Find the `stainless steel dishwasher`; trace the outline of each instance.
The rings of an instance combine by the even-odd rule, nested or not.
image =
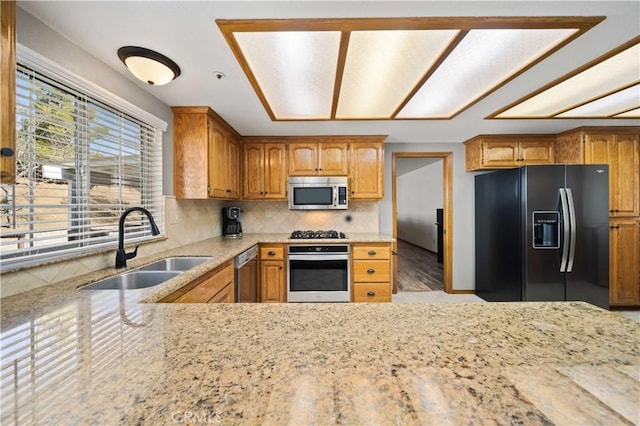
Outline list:
[[[235,269],[235,303],[245,303],[258,302],[257,275],[257,259],[258,247],[256,245],[236,256],[234,261]]]

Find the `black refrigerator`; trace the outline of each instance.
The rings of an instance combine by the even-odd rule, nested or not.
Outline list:
[[[583,301],[608,309],[609,305],[609,274],[608,165],[539,165],[492,172],[475,176],[475,242],[476,264],[475,269],[476,295],[488,301]]]

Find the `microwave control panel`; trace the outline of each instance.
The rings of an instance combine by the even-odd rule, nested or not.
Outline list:
[[[344,186],[339,186],[338,189],[338,205],[347,205],[347,188]]]

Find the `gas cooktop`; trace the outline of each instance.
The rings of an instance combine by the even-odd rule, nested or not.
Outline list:
[[[296,230],[291,233],[290,239],[346,239],[347,237],[344,233],[333,230],[322,230],[314,231],[310,230],[304,231],[300,230]]]

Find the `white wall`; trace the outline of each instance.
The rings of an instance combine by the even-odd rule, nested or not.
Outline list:
[[[392,200],[391,165],[393,152],[453,152],[453,195],[452,199],[453,217],[453,226],[452,233],[453,240],[452,289],[457,290],[471,290],[475,288],[474,275],[475,264],[474,259],[475,254],[474,247],[474,174],[465,172],[464,161],[464,145],[460,143],[427,143],[421,144],[409,143],[394,143],[385,145],[385,198],[379,204],[380,216],[380,232],[387,234],[392,234]]]
[[[16,18],[17,43],[25,46],[74,73],[135,105],[145,111],[163,120],[168,123],[168,129],[163,134],[163,194],[168,195],[173,194],[173,171],[172,132],[172,113],[170,107],[149,93],[138,87],[135,83],[97,59],[89,53],[71,42],[18,6]]]
[[[399,164],[411,160],[422,160],[422,164],[431,159],[417,159],[398,159],[396,183],[397,219],[397,237],[413,244],[431,251],[437,254],[437,242],[436,209],[443,208],[443,160],[430,164],[424,165],[401,174]]]

